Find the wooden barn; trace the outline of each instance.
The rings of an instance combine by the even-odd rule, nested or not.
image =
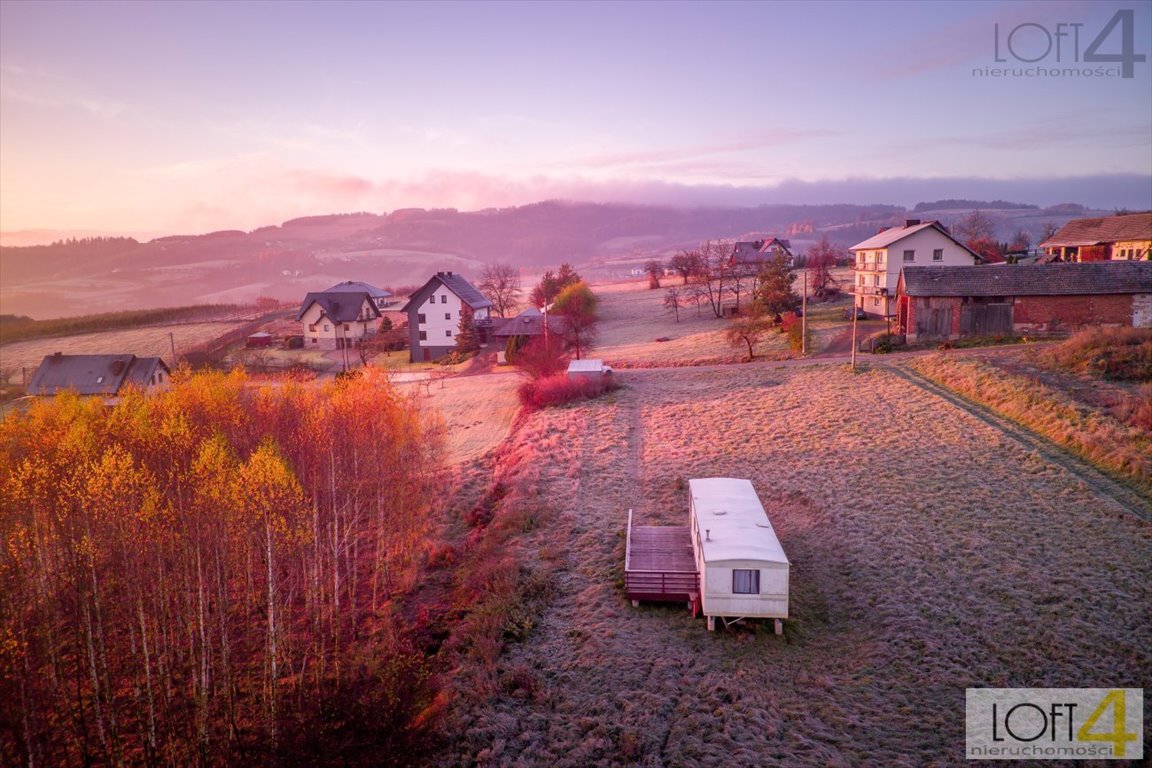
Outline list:
[[[1022,334],[1061,334],[1090,326],[1152,327],[1152,262],[1107,262],[1016,265],[929,267],[904,267],[897,288],[899,329],[909,342],[957,339],[964,337]]]

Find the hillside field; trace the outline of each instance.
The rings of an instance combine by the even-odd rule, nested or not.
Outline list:
[[[534,525],[508,543],[527,579],[548,597],[525,638],[508,644],[491,675],[500,684],[491,699],[474,691],[468,675],[455,674],[458,698],[446,730],[451,741],[435,763],[460,766],[896,766],[963,765],[964,689],[970,686],[1147,687],[1152,650],[1152,527],[1082,482],[969,414],[883,371],[852,373],[841,365],[621,372],[624,389],[599,401],[531,414],[496,453],[471,465],[472,478],[494,478],[524,492]],[[681,606],[630,605],[622,591],[625,520],[631,507],[639,524],[686,524],[686,479],[712,475],[751,478],[791,560],[791,615],[782,638],[757,623],[709,632]],[[507,506],[499,516],[528,514]]]

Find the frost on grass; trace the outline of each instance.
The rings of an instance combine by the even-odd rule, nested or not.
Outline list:
[[[965,686],[1146,686],[1152,645],[1147,609],[1152,578],[1152,534],[1148,526],[985,424],[890,375],[825,368],[631,373],[628,388],[614,399],[534,414],[512,440],[539,469],[534,493],[558,511],[517,540],[526,557],[547,552],[555,566],[552,598],[525,639],[509,644],[498,661],[502,687],[492,698],[461,700],[452,712],[451,743],[439,762],[448,765],[650,766],[961,765]],[[713,474],[752,478],[792,563],[792,616],[781,639],[757,624],[709,633],[680,606],[632,605],[622,595],[623,525],[630,506],[641,524],[686,522],[685,479]]]

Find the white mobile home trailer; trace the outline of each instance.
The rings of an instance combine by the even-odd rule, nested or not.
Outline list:
[[[706,616],[709,630],[715,630],[715,619],[768,618],[776,619],[776,633],[782,632],[782,619],[788,618],[789,562],[750,480],[729,478],[690,479],[690,529],[697,568],[700,575],[701,611]]]

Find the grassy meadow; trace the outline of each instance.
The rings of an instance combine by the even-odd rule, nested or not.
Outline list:
[[[466,468],[464,478],[494,478],[512,490],[496,507],[492,527],[517,519],[503,553],[519,564],[521,582],[534,584],[535,613],[507,615],[503,654],[460,652],[455,698],[444,730],[449,739],[436,764],[522,766],[753,766],[962,765],[965,686],[1144,686],[1152,660],[1152,629],[1147,616],[1152,580],[1152,529],[990,426],[889,374],[820,367],[623,372],[624,389],[598,401],[530,414],[495,454]],[[681,606],[630,605],[621,591],[626,510],[634,508],[638,524],[686,522],[686,478],[733,475],[753,479],[791,561],[791,614],[783,638],[756,624],[710,633]]]

